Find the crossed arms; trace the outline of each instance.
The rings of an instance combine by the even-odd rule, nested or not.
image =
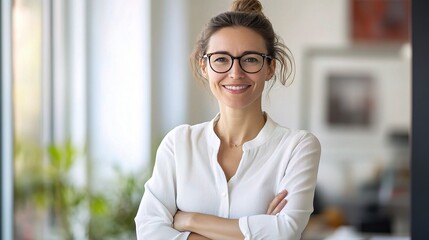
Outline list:
[[[244,239],[242,232],[240,231],[238,219],[228,219],[206,214],[197,213],[193,213],[178,211],[174,217],[173,227],[180,232],[187,231],[191,232],[188,238],[190,240],[194,240],[221,239],[225,240]],[[287,194],[287,190],[284,190],[277,194],[277,195],[270,204],[267,210],[267,215],[274,215],[280,212],[286,204],[287,202],[285,198]]]

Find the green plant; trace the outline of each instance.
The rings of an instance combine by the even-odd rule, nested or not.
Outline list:
[[[16,208],[18,208],[23,205],[28,204],[33,205],[48,212],[55,229],[65,239],[73,239],[73,233],[70,226],[70,214],[84,202],[86,194],[85,188],[77,186],[69,178],[70,171],[74,164],[78,153],[69,141],[62,145],[49,145],[45,151],[40,148],[23,144],[17,144],[15,151],[15,180],[14,187]]]
[[[79,152],[69,141],[61,145],[51,145],[45,148],[23,144],[16,144],[15,153],[15,182],[14,186],[15,196],[15,211],[21,207],[29,204],[47,213],[55,233],[62,239],[70,240],[74,238],[71,225],[72,217],[75,212],[83,209],[89,212],[90,218],[87,228],[87,236],[89,240],[106,239],[130,239],[135,238],[135,227],[134,220],[140,200],[144,191],[144,185],[150,174],[151,170],[144,170],[138,173],[124,173],[117,167],[108,192],[98,193],[89,191],[86,186],[77,186],[70,177],[70,172],[79,156],[88,159],[84,151]]]
[[[93,198],[91,204],[93,210],[97,209],[91,217],[89,228],[89,239],[95,240],[100,239],[135,239],[135,226],[134,219],[142,196],[144,191],[144,184],[149,176],[149,171],[142,171],[142,173],[131,173],[126,174],[116,167],[116,176],[115,181],[116,183],[111,191],[101,197]]]

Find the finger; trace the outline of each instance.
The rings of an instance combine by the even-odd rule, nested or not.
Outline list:
[[[286,199],[282,199],[281,201],[276,207],[270,214],[272,215],[276,215],[276,214],[281,212],[281,211],[285,206],[287,204],[287,200]]]
[[[272,201],[269,206],[267,212],[267,214],[271,214],[272,212],[277,206],[280,202],[280,201],[286,197],[287,193],[287,192],[288,191],[284,190],[280,192],[276,195],[276,196]]]
[[[284,191],[279,192],[269,205],[267,212],[267,214],[271,214],[280,202],[285,198],[288,193],[286,190],[282,190]]]

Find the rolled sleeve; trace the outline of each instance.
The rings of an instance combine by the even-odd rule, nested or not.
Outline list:
[[[313,210],[313,201],[321,150],[320,144],[317,138],[313,135],[309,133],[305,133],[300,138],[293,151],[288,165],[283,177],[278,186],[278,190],[286,189],[289,192],[286,198],[288,201],[286,205],[278,215],[269,215],[265,214],[248,216],[239,218],[239,227],[246,240],[258,240],[267,239],[290,240],[299,239],[307,224],[310,216]]]
[[[145,192],[143,196],[135,219],[137,239],[140,240],[158,240],[174,239],[177,240],[186,240],[191,232],[180,232],[173,228],[173,224],[174,216],[177,211],[176,200],[175,168],[174,153],[174,142],[172,137],[173,133],[169,133],[163,140],[158,148],[154,170],[152,176],[145,185]]]
[[[244,240],[250,240],[251,235],[250,230],[248,224],[248,216],[239,218],[239,226],[240,230],[244,236],[245,237]]]
[[[301,235],[300,226],[304,225],[305,227],[307,221],[298,214],[297,216],[290,216],[296,214],[284,214],[282,213],[277,215],[258,215],[243,217],[239,218],[239,224],[240,230],[245,237],[245,240],[255,240],[270,239],[287,240],[291,240],[300,239]]]

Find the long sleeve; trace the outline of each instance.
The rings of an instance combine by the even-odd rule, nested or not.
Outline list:
[[[285,239],[289,240],[296,239],[300,239],[301,235],[307,224],[310,216],[313,210],[313,201],[321,150],[320,144],[316,137],[309,133],[305,133],[291,152],[290,158],[283,178],[278,186],[278,190],[287,189],[289,193],[287,197],[288,202],[284,209],[276,216],[264,215],[252,215],[239,218],[239,226],[246,240],[267,239]]]
[[[188,232],[180,232],[172,228],[173,218],[177,210],[176,203],[176,182],[174,146],[173,133],[169,133],[164,139],[158,148],[154,170],[152,176],[145,185],[145,191],[136,216],[135,218],[137,238],[139,240],[144,240],[148,239],[152,240],[181,239],[187,239],[190,233]]]
[[[179,127],[167,134],[157,151],[156,162],[152,178],[145,184],[145,193],[142,199],[135,221],[138,240],[147,239],[187,239],[190,233],[177,231],[172,226],[173,218],[178,209],[187,212],[196,212],[226,218],[239,219],[240,230],[247,240],[268,239],[299,239],[308,221],[313,208],[313,201],[320,155],[320,144],[316,137],[306,131],[292,130],[279,126],[268,117],[266,124],[256,138],[244,144],[241,162],[234,176],[228,182],[218,162],[217,158],[220,141],[213,129],[215,119],[210,122],[189,126]],[[275,216],[265,215],[268,205],[279,191],[284,189],[288,190],[287,204],[283,210]]]

